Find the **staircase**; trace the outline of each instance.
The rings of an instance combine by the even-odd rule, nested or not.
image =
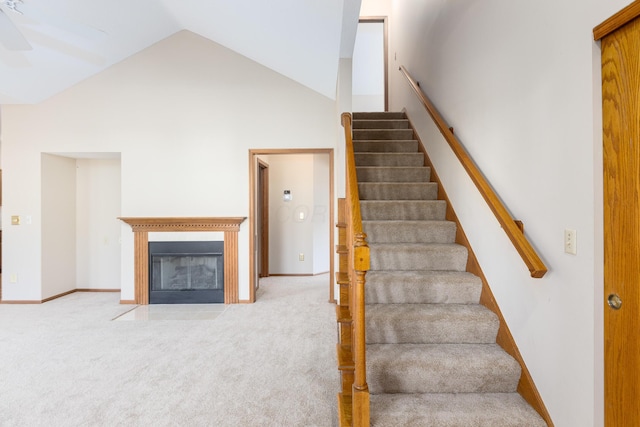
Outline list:
[[[521,373],[520,365],[495,342],[500,320],[494,313],[479,303],[482,286],[480,278],[466,271],[468,253],[465,247],[455,243],[456,223],[445,220],[446,202],[438,199],[437,183],[431,182],[430,171],[404,113],[353,113],[353,141],[363,224],[370,250],[370,269],[366,276],[366,300],[367,378],[370,395],[370,422],[372,426],[547,426],[542,418],[516,391]],[[343,381],[350,376],[347,368],[343,373]],[[345,311],[338,307],[338,317]]]

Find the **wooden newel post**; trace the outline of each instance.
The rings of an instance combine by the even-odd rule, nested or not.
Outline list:
[[[369,394],[366,376],[366,347],[365,324],[365,276],[370,264],[370,254],[365,233],[360,232],[355,235],[355,239],[353,247],[353,257],[355,281],[355,301],[356,299],[354,318],[355,353],[355,371],[353,389],[353,410],[352,417],[354,427],[369,427]]]

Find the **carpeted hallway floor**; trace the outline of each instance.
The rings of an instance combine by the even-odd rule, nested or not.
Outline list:
[[[113,321],[133,308],[118,304],[119,293],[76,293],[39,305],[0,305],[0,426],[336,426],[335,395],[339,383],[335,358],[335,307],[327,302],[328,274],[314,277],[274,277],[261,280],[257,304],[228,306],[215,315],[197,319],[147,317],[146,321]]]

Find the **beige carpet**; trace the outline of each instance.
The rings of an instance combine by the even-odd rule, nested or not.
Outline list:
[[[336,426],[335,397],[338,381],[335,357],[335,322],[334,305],[327,303],[328,275],[309,278],[269,278],[262,281],[257,304],[230,306],[214,319],[200,320],[111,321],[132,308],[118,304],[119,295],[107,293],[77,293],[40,305],[0,305],[0,426]]]

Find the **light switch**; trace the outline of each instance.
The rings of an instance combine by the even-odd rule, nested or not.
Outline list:
[[[576,230],[572,229],[565,229],[564,234],[564,245],[565,253],[576,255],[577,253],[577,234]]]
[[[11,216],[11,225],[20,225],[20,216],[16,215],[12,215],[14,216]]]

